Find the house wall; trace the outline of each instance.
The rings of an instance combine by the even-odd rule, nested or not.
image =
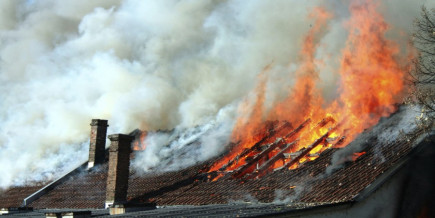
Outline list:
[[[403,193],[400,207],[397,218],[419,217],[422,218],[435,216],[435,144],[435,140],[426,141],[427,145],[421,153],[420,151],[409,165],[407,179]]]

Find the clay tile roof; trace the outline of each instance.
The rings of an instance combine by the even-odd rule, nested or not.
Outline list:
[[[105,163],[88,171],[83,169],[64,182],[53,189],[29,205],[30,207],[39,208],[103,208],[105,200],[105,193],[107,173],[107,163]]]
[[[317,159],[305,163],[293,170],[283,169],[272,171],[259,178],[253,179],[236,179],[230,176],[225,176],[215,181],[209,181],[206,174],[201,170],[212,164],[213,160],[175,172],[141,174],[131,170],[129,181],[128,202],[154,203],[159,206],[178,205],[217,205],[240,201],[268,203],[281,200],[300,205],[330,204],[332,203],[353,201],[370,190],[369,186],[383,177],[387,177],[394,167],[400,165],[414,150],[413,143],[422,132],[418,131],[407,137],[391,142],[379,142],[375,139],[364,142],[361,148],[364,154],[355,160],[343,162],[335,168],[330,164],[333,157],[345,150],[337,148],[330,148],[321,153]],[[107,162],[93,169],[80,171],[29,205],[35,208],[103,208],[105,200],[105,190],[107,174]],[[29,193],[18,197],[19,190],[10,189],[7,193],[14,199],[21,199]],[[286,199],[279,199],[279,193]],[[2,195],[1,202],[6,200]]]
[[[249,201],[250,197],[260,202],[271,202],[275,200],[277,190],[293,196],[300,185],[304,191],[300,193],[298,201],[307,203],[334,202],[342,202],[352,200],[363,190],[394,165],[405,155],[412,150],[411,144],[403,140],[385,145],[381,145],[382,149],[374,149],[375,145],[370,145],[365,149],[366,153],[353,162],[346,163],[344,167],[333,172],[329,175],[324,173],[330,163],[332,155],[340,149],[329,149],[322,153],[319,158],[314,161],[308,162],[294,170],[279,170],[271,173],[259,179],[241,180],[229,178],[224,178],[211,182],[200,180],[197,173],[200,167],[194,167],[175,173],[168,173],[157,176],[131,177],[129,191],[130,201],[153,202],[159,205],[190,205],[223,204],[238,200]],[[383,155],[386,160],[379,160],[378,155]],[[180,177],[181,172],[186,175]]]
[[[134,202],[151,202],[160,205],[192,205],[225,204],[230,202],[245,201],[273,202],[276,198],[276,192],[281,191],[290,196],[297,196],[297,202],[309,203],[320,203],[343,202],[352,200],[362,192],[367,186],[373,182],[412,150],[411,144],[404,141],[382,145],[383,149],[374,149],[373,144],[365,149],[366,153],[355,161],[346,163],[345,167],[339,169],[328,175],[324,173],[331,161],[332,155],[340,149],[329,149],[322,153],[318,159],[306,163],[294,170],[278,170],[258,179],[242,180],[229,177],[220,179],[214,182],[207,181],[199,172],[204,166],[204,164],[191,167],[180,171],[155,174],[151,173],[143,175],[134,172],[130,173],[128,196],[128,200]],[[102,165],[96,170],[81,173],[68,180],[34,202],[30,206],[36,208],[100,208],[104,207],[107,163]],[[302,192],[297,194],[298,186],[302,186]],[[383,155],[385,160],[380,160],[376,155]]]
[[[4,190],[0,190],[0,208],[16,208],[21,206],[23,202],[23,198],[24,199],[44,186],[46,184],[34,184],[36,185],[19,186],[15,186],[7,188],[9,189]]]

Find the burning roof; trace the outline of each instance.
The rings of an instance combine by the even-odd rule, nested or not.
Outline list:
[[[63,7],[52,5],[48,8],[44,4],[30,1],[6,4],[23,10],[10,10],[11,20],[18,17],[22,20],[9,24],[13,34],[0,34],[7,43],[3,49],[8,57],[27,57],[19,60],[13,59],[1,63],[6,93],[27,94],[21,97],[6,95],[2,96],[12,105],[2,112],[2,149],[12,149],[1,158],[3,178],[0,185],[4,187],[45,174],[50,177],[79,163],[86,148],[86,133],[81,121],[95,114],[112,118],[116,123],[112,130],[122,131],[140,128],[150,131],[159,129],[188,128],[213,122],[220,113],[231,108],[231,122],[237,119],[237,106],[242,118],[238,119],[231,137],[221,137],[237,142],[229,159],[238,156],[268,134],[267,121],[289,122],[294,129],[308,120],[307,126],[301,129],[300,135],[307,135],[289,147],[292,152],[308,146],[335,125],[339,127],[328,139],[347,137],[342,146],[350,142],[358,134],[395,110],[394,104],[401,102],[404,92],[404,76],[408,57],[401,49],[401,41],[385,36],[401,29],[390,29],[388,16],[382,13],[382,5],[376,1],[349,1],[339,8],[323,2],[279,2],[272,4],[251,1],[249,6],[233,2],[181,3],[158,3],[151,5],[134,1],[124,1],[115,6],[111,3],[77,4],[86,7],[79,16],[62,16]],[[161,20],[141,11],[153,10],[155,6],[174,21],[162,26]],[[14,156],[20,157],[20,165],[11,173],[6,166],[13,166]],[[30,50],[41,52],[35,55],[13,47],[31,46]],[[323,119],[330,120],[323,129],[312,131]],[[28,32],[20,26],[44,26],[44,32],[33,28]],[[288,9],[282,13],[274,13],[273,7]],[[201,18],[193,18],[190,12],[200,12]],[[140,16],[149,21],[144,23],[134,21]],[[102,40],[98,45],[91,40],[94,36]],[[193,34],[182,34],[184,40],[179,40],[179,31]],[[238,17],[233,13],[240,10],[245,15]],[[27,141],[32,141],[32,149],[26,149]],[[216,163],[214,171],[227,163]],[[282,159],[274,162],[272,168],[277,168]],[[279,150],[267,151],[270,157]],[[59,21],[47,25],[46,20]],[[43,10],[47,17],[38,15]],[[123,26],[132,26],[127,32]],[[229,125],[227,131],[231,132],[233,125]],[[32,78],[27,76],[33,68]],[[228,170],[239,167],[233,164]],[[25,133],[27,137],[15,137]],[[112,32],[114,37],[105,37]],[[227,19],[229,15],[234,15],[233,19]],[[33,25],[39,22],[45,25]],[[341,39],[334,39],[337,34]]]
[[[295,52],[294,63],[284,62],[275,65],[273,61],[258,74],[256,88],[250,94],[248,90],[227,93],[230,97],[225,99],[217,98],[198,105],[217,104],[210,110],[200,110],[200,115],[191,115],[196,109],[195,93],[201,93],[201,89],[189,86],[188,100],[184,99],[183,90],[173,89],[167,95],[156,95],[151,99],[171,99],[165,104],[169,109],[163,109],[159,100],[157,106],[128,112],[126,124],[117,125],[118,130],[138,126],[148,130],[160,128],[176,128],[171,136],[161,141],[162,149],[158,151],[166,159],[154,161],[164,168],[169,166],[166,161],[178,166],[180,170],[165,172],[153,171],[147,166],[142,167],[137,163],[130,169],[130,158],[144,155],[134,160],[147,160],[146,152],[154,149],[145,142],[156,134],[138,130],[129,135],[117,134],[109,136],[111,143],[110,149],[105,152],[107,120],[93,120],[88,163],[80,167],[36,192],[19,206],[16,200],[41,186],[14,187],[3,192],[0,201],[5,207],[22,206],[38,208],[92,208],[111,207],[117,203],[149,203],[161,206],[176,205],[216,205],[231,202],[281,203],[306,206],[332,204],[356,201],[371,191],[378,184],[398,170],[426,136],[423,128],[406,120],[405,125],[399,125],[408,115],[405,105],[395,113],[406,91],[404,85],[407,62],[401,63],[400,43],[386,37],[389,26],[377,8],[376,1],[352,1],[349,5],[345,26],[347,32],[341,51],[334,55],[333,71],[338,79],[331,90],[321,89],[322,60],[318,58],[325,35],[338,12],[319,5],[311,7],[307,18],[310,28],[300,36],[300,52]],[[235,116],[238,103],[239,117],[233,119],[226,130],[225,140],[230,140],[225,149],[217,150],[212,155],[196,158],[195,148],[212,144],[211,137],[201,137],[210,127],[191,130],[194,137],[185,138],[176,134],[177,128],[190,127],[199,123],[206,125],[214,122],[213,118],[202,121],[205,116],[217,115],[227,107],[233,107],[231,114]],[[167,68],[143,66],[139,60],[135,65],[126,60],[127,67],[118,71],[146,71],[151,75],[155,72],[170,72],[187,64],[184,50],[179,54],[163,55],[170,57],[184,56],[180,59],[154,62],[162,66],[166,63],[178,63]],[[274,94],[276,85],[271,72],[276,67],[289,66],[287,87]],[[143,76],[134,75],[120,78],[129,78],[125,84],[138,80],[135,86],[139,94],[152,92],[141,88],[150,81],[164,81],[160,78]],[[139,108],[129,102],[146,101],[152,98],[136,98],[137,92],[132,92],[134,97],[124,101],[128,108]],[[188,164],[177,163],[177,158],[166,158],[171,155],[187,156]],[[223,69],[228,66],[200,66],[202,59],[193,68]],[[154,111],[138,122],[130,122],[147,110]],[[112,8],[112,12],[103,10],[97,13],[119,14]],[[325,92],[337,92],[331,97],[326,99]],[[16,175],[12,175],[4,184],[9,184]],[[174,85],[165,81],[160,84],[170,87]],[[126,57],[103,58],[110,61]],[[79,97],[90,102],[97,102],[86,97]],[[122,95],[115,95],[106,99],[115,99]],[[229,72],[241,69],[228,67]],[[200,27],[206,26],[204,21],[198,23]],[[65,136],[54,141],[61,143]],[[156,87],[154,93],[163,93]],[[204,54],[201,47],[198,57]],[[148,52],[146,57],[156,57]],[[160,114],[158,118],[150,119],[156,114]],[[88,16],[89,23],[95,18]],[[130,145],[135,135],[137,140]],[[216,51],[212,49],[212,60]],[[200,97],[208,100],[212,96]],[[167,48],[154,43],[156,47]],[[132,156],[130,150],[137,150]],[[198,87],[208,87],[202,83]],[[182,144],[172,143],[181,140]]]
[[[221,161],[221,157],[178,171],[172,172],[143,174],[133,170],[130,174],[127,198],[129,202],[146,203],[154,203],[161,206],[176,205],[192,205],[225,204],[233,202],[252,202],[318,205],[342,202],[353,201],[365,193],[370,185],[381,178],[392,174],[392,169],[403,163],[405,158],[412,153],[424,134],[421,129],[416,127],[395,139],[389,141],[384,140],[377,131],[381,128],[388,132],[390,128],[397,128],[397,124],[406,117],[406,110],[401,110],[372,129],[365,132],[347,147],[343,148],[332,146],[323,148],[323,152],[315,153],[310,153],[317,145],[327,143],[327,132],[310,146],[300,151],[288,153],[294,142],[283,142],[283,138],[291,136],[304,127],[293,128],[287,123],[275,123],[270,125],[272,130],[254,148],[241,152],[246,154],[255,153],[250,159],[248,154],[243,160],[239,158],[244,164],[237,168],[231,167],[231,162],[226,166],[212,170]],[[104,204],[108,164],[107,160],[102,164],[88,170],[83,166],[79,168],[67,179],[27,206],[35,208],[102,208]],[[6,206],[5,198],[19,198],[19,195],[2,195],[2,207]],[[282,162],[276,168],[275,162]],[[306,121],[301,126],[305,125],[310,121]],[[296,163],[298,167],[291,167]]]

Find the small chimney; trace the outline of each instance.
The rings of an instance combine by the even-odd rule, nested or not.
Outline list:
[[[88,169],[93,167],[93,166],[104,162],[105,158],[105,152],[106,136],[108,124],[107,120],[96,119],[92,119],[91,124],[90,142],[89,151]]]
[[[109,150],[109,164],[106,191],[106,200],[105,207],[107,208],[113,205],[126,203],[128,184],[129,170],[130,162],[131,144],[134,138],[133,136],[121,134],[115,134],[107,136],[111,140],[111,144]]]

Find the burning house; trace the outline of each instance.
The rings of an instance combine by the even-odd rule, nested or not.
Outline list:
[[[274,13],[285,8],[294,8],[289,1],[270,3],[254,2],[246,6],[234,1],[186,1],[167,3],[129,1],[79,2],[77,8],[55,4],[51,5],[34,1],[1,1],[0,6],[14,11],[0,20],[0,81],[5,84],[0,95],[9,106],[0,108],[0,216],[91,217],[117,216],[218,217],[260,216],[305,217],[431,217],[434,213],[435,151],[433,122],[426,117],[423,107],[403,103],[411,88],[406,83],[411,63],[417,52],[405,45],[404,26],[385,5],[407,11],[407,4],[356,0],[346,3],[335,1],[330,6],[320,2],[298,3],[300,8],[289,13]],[[21,59],[13,60],[23,45],[33,49]],[[92,117],[102,117],[91,121],[90,131],[81,124]],[[50,24],[55,30],[45,29],[41,22]],[[389,23],[398,23],[401,28],[393,29]],[[293,39],[290,44],[284,42],[289,36]],[[17,97],[3,93],[20,93]]]
[[[134,138],[140,138],[140,132],[136,131],[129,135],[117,134],[108,136],[111,142],[108,150],[95,149],[104,141],[102,136],[94,133],[105,133],[107,128],[107,120],[92,120],[91,138],[88,161],[76,169],[56,180],[30,186],[12,187],[1,194],[0,203],[4,215],[23,215],[28,216],[66,214],[93,216],[102,216],[112,214],[124,214],[128,216],[234,216],[345,217],[349,214],[365,217],[402,217],[429,216],[432,212],[434,189],[434,136],[410,121],[408,107],[403,107],[388,118],[383,118],[378,125],[365,131],[343,149],[340,145],[345,138],[331,138],[331,133],[339,128],[334,124],[308,146],[295,151],[291,149],[301,141],[301,131],[308,126],[309,119],[296,127],[284,122],[275,122],[268,125],[267,134],[250,148],[246,148],[234,157],[228,157],[237,147],[237,143],[233,143],[228,151],[221,156],[178,171],[155,173],[140,173],[130,168]],[[391,135],[397,134],[395,140],[386,140],[380,132],[384,131]],[[326,125],[327,120],[323,120],[310,131],[316,131]],[[223,166],[219,165],[225,157],[230,159]],[[408,129],[397,132],[398,125]],[[327,146],[334,141],[333,145]]]

